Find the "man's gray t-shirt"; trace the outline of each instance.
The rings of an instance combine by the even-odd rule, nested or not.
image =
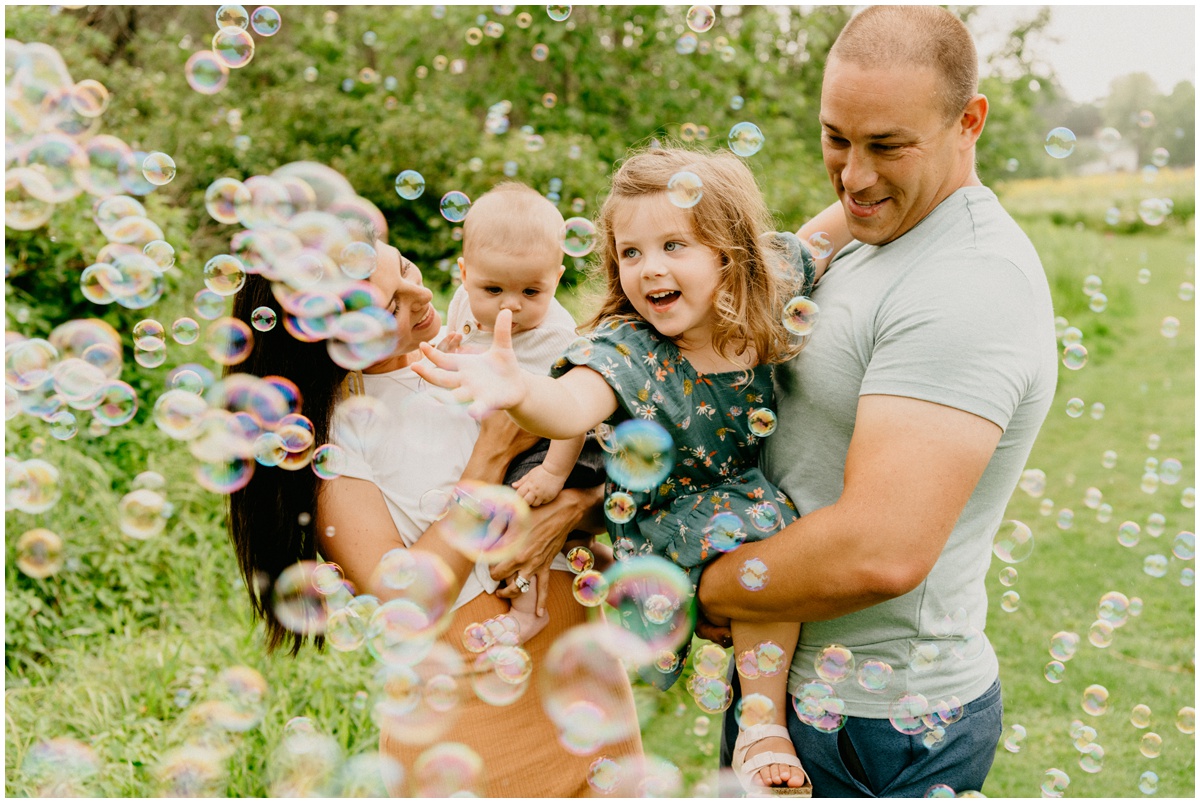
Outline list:
[[[790,496],[802,516],[839,500],[859,396],[877,394],[914,398],[966,411],[997,424],[1004,430],[997,448],[930,574],[917,588],[898,598],[828,621],[804,623],[788,683],[793,694],[804,682],[817,678],[813,661],[823,648],[835,643],[851,649],[858,665],[871,660],[887,662],[895,674],[884,691],[871,693],[852,676],[834,687],[852,717],[888,718],[890,703],[902,692],[921,693],[931,704],[956,696],[963,705],[986,691],[999,674],[995,653],[983,633],[987,611],[985,577],[991,558],[991,542],[1056,390],[1057,360],[1052,308],[1046,277],[1032,244],[985,186],[956,191],[907,234],[883,246],[860,245],[838,257],[812,293],[821,313],[809,343],[797,357],[776,369],[778,429],[766,442],[763,461],[766,475]],[[792,571],[822,573],[821,566],[794,566]]]

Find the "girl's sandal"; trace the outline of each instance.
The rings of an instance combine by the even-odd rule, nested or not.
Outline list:
[[[781,786],[764,786],[755,780],[756,773],[763,768],[772,764],[782,764],[795,767],[803,773],[803,766],[795,755],[770,751],[759,754],[747,760],[745,755],[753,745],[766,738],[779,737],[790,740],[790,735],[785,727],[772,724],[764,724],[751,726],[739,732],[733,751],[732,767],[737,778],[749,796],[785,796],[812,797],[812,785],[806,774],[804,785],[799,787]]]

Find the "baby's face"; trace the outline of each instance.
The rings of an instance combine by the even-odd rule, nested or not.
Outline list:
[[[505,309],[513,311],[513,333],[536,328],[545,319],[564,268],[561,263],[562,252],[513,255],[493,252],[473,253],[470,262],[460,258],[461,278],[466,289],[472,313],[484,330],[491,331],[500,312]]]

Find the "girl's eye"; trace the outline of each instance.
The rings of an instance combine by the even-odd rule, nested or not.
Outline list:
[[[678,250],[683,245],[672,241],[668,242],[664,245],[664,250],[671,252]]]
[[[628,259],[635,258],[639,252],[634,248],[627,248],[621,252],[621,257]]]

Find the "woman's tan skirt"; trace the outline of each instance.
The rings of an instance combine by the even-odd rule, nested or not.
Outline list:
[[[523,645],[532,659],[533,671],[523,695],[508,705],[491,705],[472,692],[470,680],[464,678],[464,689],[453,720],[432,744],[408,744],[414,740],[381,726],[380,752],[402,763],[406,780],[402,787],[390,790],[395,795],[423,793],[415,777],[419,757],[432,746],[455,742],[466,746],[483,760],[482,782],[467,789],[488,797],[581,797],[593,794],[587,780],[589,766],[601,755],[617,759],[643,754],[632,694],[628,687],[619,690],[618,716],[631,724],[629,737],[587,755],[576,755],[562,747],[558,730],[543,708],[540,677],[547,654],[557,638],[570,628],[588,622],[587,612],[574,598],[571,590],[572,574],[552,570],[547,610],[551,619],[544,630]],[[461,637],[467,625],[507,612],[508,601],[484,593],[456,611],[444,640],[459,652],[469,669],[477,657],[464,649]],[[622,672],[615,657],[613,671]],[[426,794],[439,794],[425,786]]]

